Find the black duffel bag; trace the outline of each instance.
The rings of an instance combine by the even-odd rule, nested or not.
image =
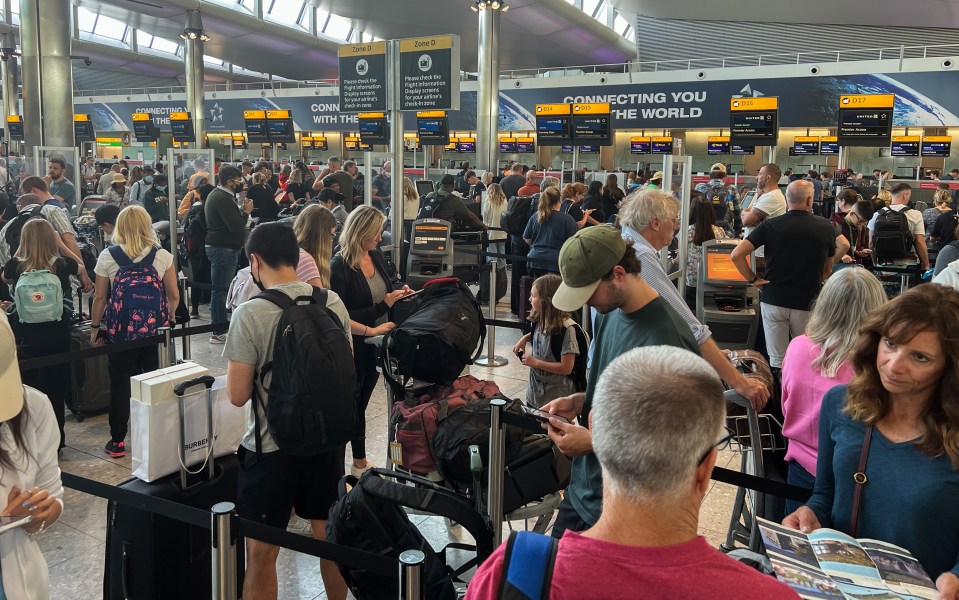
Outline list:
[[[464,368],[479,356],[486,335],[484,318],[479,305],[469,288],[457,278],[442,278],[427,282],[415,302],[415,306],[402,323],[385,336],[381,356],[384,364],[383,373],[389,383],[401,394],[406,381],[398,382],[390,376],[394,371],[403,377],[449,386],[460,375]]]

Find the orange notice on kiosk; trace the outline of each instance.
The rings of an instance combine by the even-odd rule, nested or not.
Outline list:
[[[713,281],[745,282],[746,280],[738,270],[732,261],[728,252],[706,252],[706,279]],[[750,257],[747,256],[747,262]]]

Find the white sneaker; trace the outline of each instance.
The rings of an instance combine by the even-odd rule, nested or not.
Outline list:
[[[358,468],[354,465],[351,465],[351,475],[357,478],[361,477],[365,472],[376,467],[371,462],[367,461],[366,467]]]
[[[211,335],[209,342],[212,345],[222,345],[226,343],[227,334],[226,333],[222,334],[215,334]]]

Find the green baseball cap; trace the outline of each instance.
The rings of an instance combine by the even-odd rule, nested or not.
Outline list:
[[[558,309],[569,312],[574,311],[582,307],[594,293],[601,280],[623,257],[628,246],[617,227],[609,225],[589,227],[582,229],[564,243],[559,255],[559,268],[563,280],[553,298],[553,305]]]

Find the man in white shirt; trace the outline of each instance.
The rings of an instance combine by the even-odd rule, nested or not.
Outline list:
[[[782,215],[786,212],[786,202],[784,194],[777,184],[782,176],[782,170],[774,163],[769,163],[762,166],[757,176],[757,188],[756,192],[757,198],[750,207],[742,210],[741,218],[744,228],[743,237],[744,239],[764,220]],[[758,248],[755,254],[757,258],[764,258],[764,248]]]
[[[911,209],[907,206],[911,196],[911,186],[907,183],[900,183],[891,188],[892,200],[889,209],[899,212],[903,212],[908,222],[909,229],[913,237],[914,249],[923,270],[928,270],[930,265],[925,238],[925,230],[922,213],[916,209]],[[870,248],[874,248],[874,232],[877,220],[885,209],[881,209],[873,215],[868,224]]]

